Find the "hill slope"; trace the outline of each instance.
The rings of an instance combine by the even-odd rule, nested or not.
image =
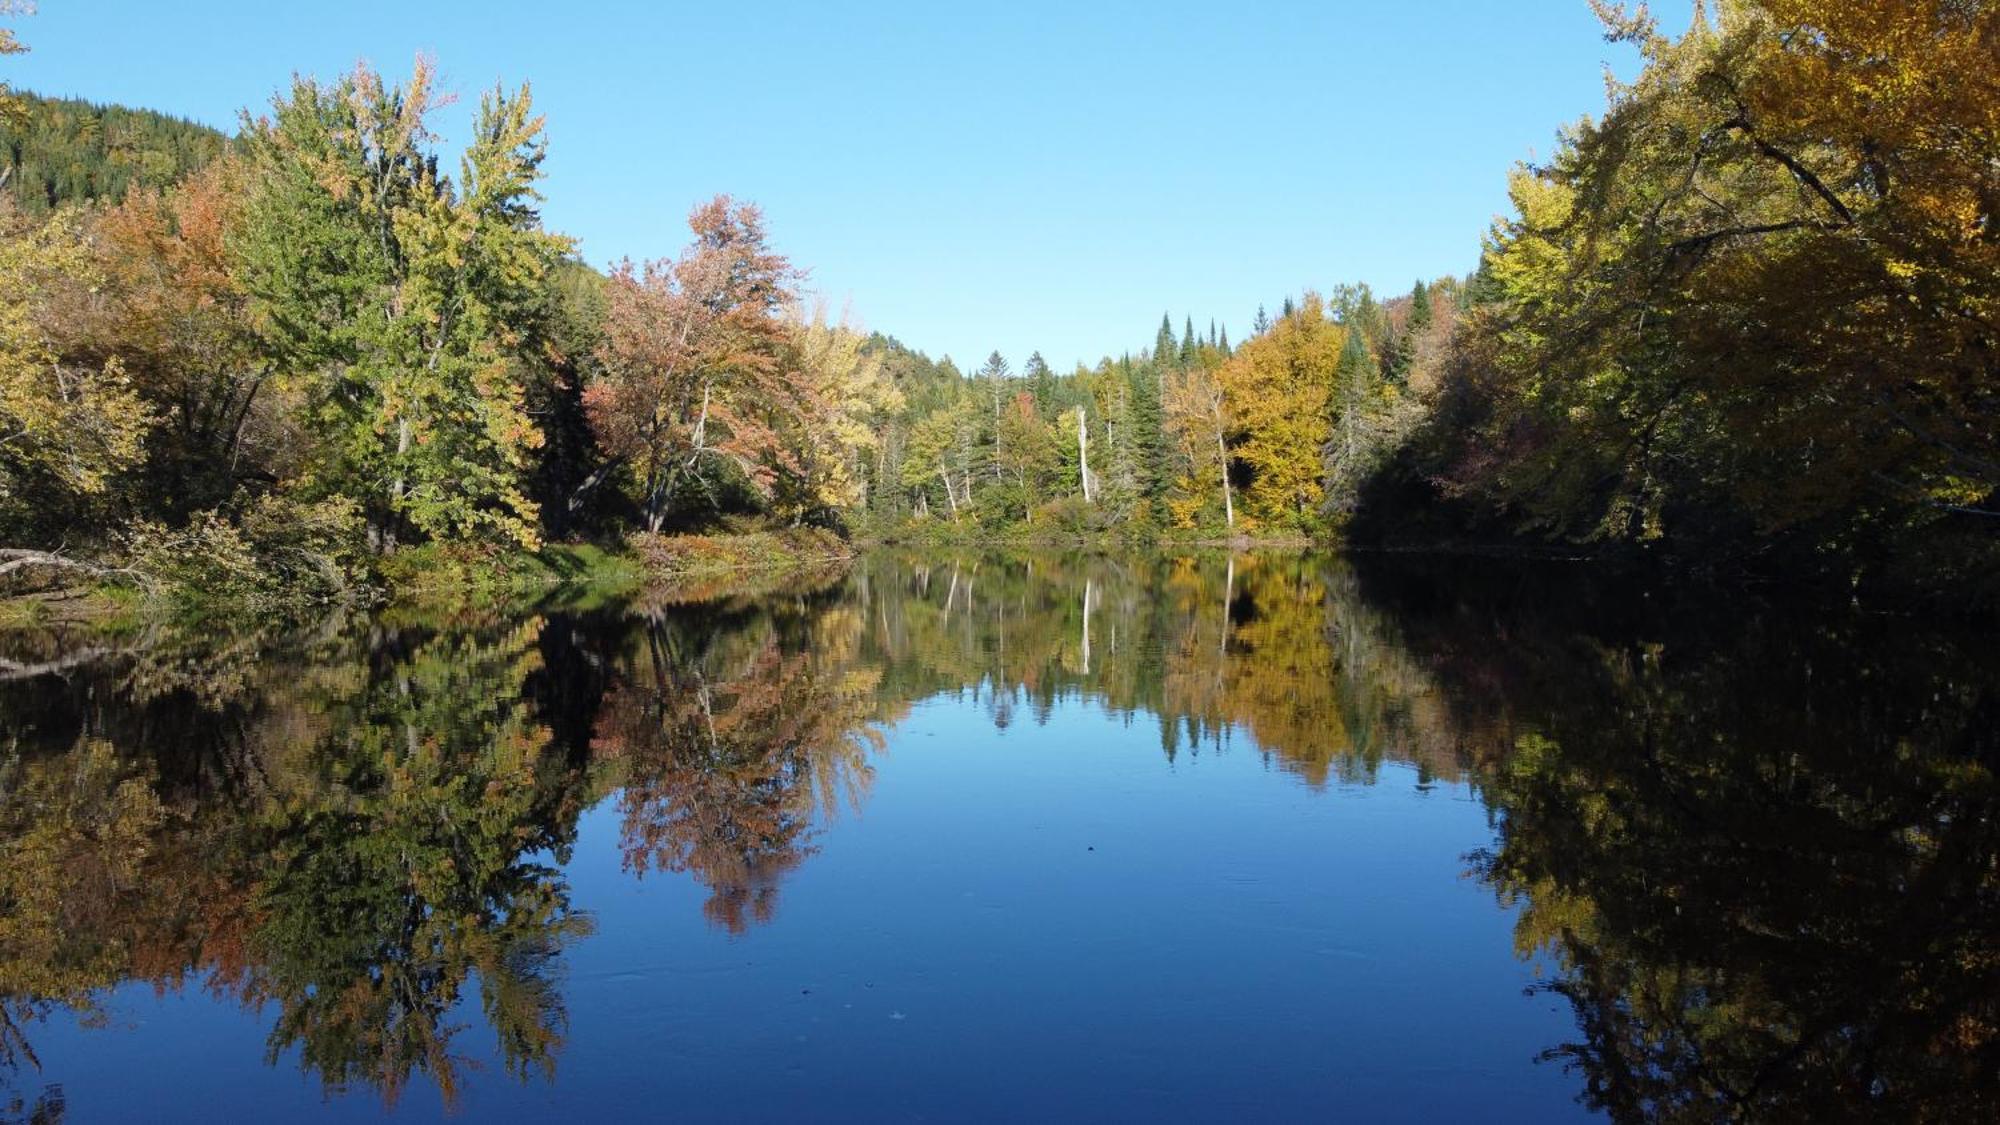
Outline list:
[[[231,138],[205,125],[153,111],[67,99],[48,98],[22,92],[19,96],[27,103],[26,121],[21,126],[0,126],[0,174],[5,190],[28,215],[41,215],[66,202],[121,199],[133,185],[164,187],[223,153]]]

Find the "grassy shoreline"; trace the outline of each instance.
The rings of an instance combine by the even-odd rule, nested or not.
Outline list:
[[[859,547],[828,532],[808,529],[639,537],[614,546],[584,543],[548,544],[532,552],[420,546],[375,561],[371,580],[340,601],[246,606],[241,600],[203,589],[102,584],[18,593],[0,597],[0,631],[56,627],[115,632],[166,619],[192,624],[308,615],[338,608],[446,612],[493,605],[586,608],[622,600],[687,601],[767,590],[796,576],[821,575],[846,567]]]

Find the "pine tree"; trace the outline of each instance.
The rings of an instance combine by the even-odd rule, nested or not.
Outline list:
[[[1163,313],[1162,321],[1156,339],[1152,355],[1153,362],[1163,367],[1170,365],[1175,362],[1178,350],[1174,332],[1171,327],[1170,315]]]
[[[1281,312],[1281,319],[1290,319],[1296,314],[1297,308],[1292,298],[1288,295],[1283,302]]]
[[[1409,334],[1414,337],[1420,335],[1430,327],[1434,318],[1431,296],[1429,288],[1424,281],[1420,280],[1415,283],[1411,296],[1412,305],[1408,323]]]
[[[1411,307],[1402,332],[1395,339],[1392,347],[1388,374],[1391,381],[1399,386],[1406,385],[1414,363],[1417,347],[1434,320],[1429,291],[1425,283],[1419,279],[1414,286],[1410,297]]]
[[[1228,338],[1226,326],[1223,326],[1220,331],[1218,350],[1226,357],[1233,354]]]
[[[1052,414],[1056,407],[1057,386],[1055,375],[1037,350],[1030,357],[1024,366],[1023,377],[1029,384],[1037,409],[1044,414]]]
[[[1164,488],[1163,460],[1165,451],[1163,437],[1162,390],[1167,368],[1162,362],[1127,366],[1127,376],[1131,383],[1130,441],[1133,453],[1135,483],[1141,503],[1139,509],[1150,517],[1156,515],[1156,508]]]
[[[1179,364],[1183,368],[1191,365],[1195,357],[1197,344],[1195,339],[1191,315],[1185,319],[1184,330],[1179,351]]]
[[[1264,306],[1260,304],[1253,322],[1253,336],[1259,336],[1265,334],[1270,329],[1270,321]]]

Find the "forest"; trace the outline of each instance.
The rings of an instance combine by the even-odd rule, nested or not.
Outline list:
[[[2000,50],[2000,9],[1950,0],[1864,6],[1827,0],[1728,0],[1676,37],[1639,9],[1596,3],[1610,39],[1637,47],[1644,70],[1609,86],[1604,111],[1565,128],[1548,159],[1511,171],[1511,209],[1468,254],[1468,274],[1424,279],[1391,296],[1344,284],[1282,297],[1236,342],[1205,313],[1174,310],[1130,351],[1066,372],[993,353],[971,371],[829,316],[751,203],[720,196],[693,208],[678,256],[596,269],[541,218],[545,131],[528,85],[487,91],[463,151],[443,153],[432,129],[448,94],[425,59],[399,81],[363,67],[332,81],[298,77],[227,136],[155,113],[0,93],[0,576],[20,590],[87,584],[266,608],[365,599],[444,560],[505,560],[582,544],[623,551],[671,536],[792,528],[873,540],[1301,540],[1589,557],[1979,611],[2000,606]],[[26,49],[8,29],[0,54]]]

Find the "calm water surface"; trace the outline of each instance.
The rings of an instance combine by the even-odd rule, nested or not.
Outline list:
[[[1596,588],[1582,572],[1250,554],[1163,558],[879,552],[846,571],[765,594],[564,609],[338,620],[276,635],[5,638],[0,711],[0,1120],[578,1118],[1567,1120],[1993,1119],[2000,1104],[2000,654],[1991,640],[1911,624]]]

